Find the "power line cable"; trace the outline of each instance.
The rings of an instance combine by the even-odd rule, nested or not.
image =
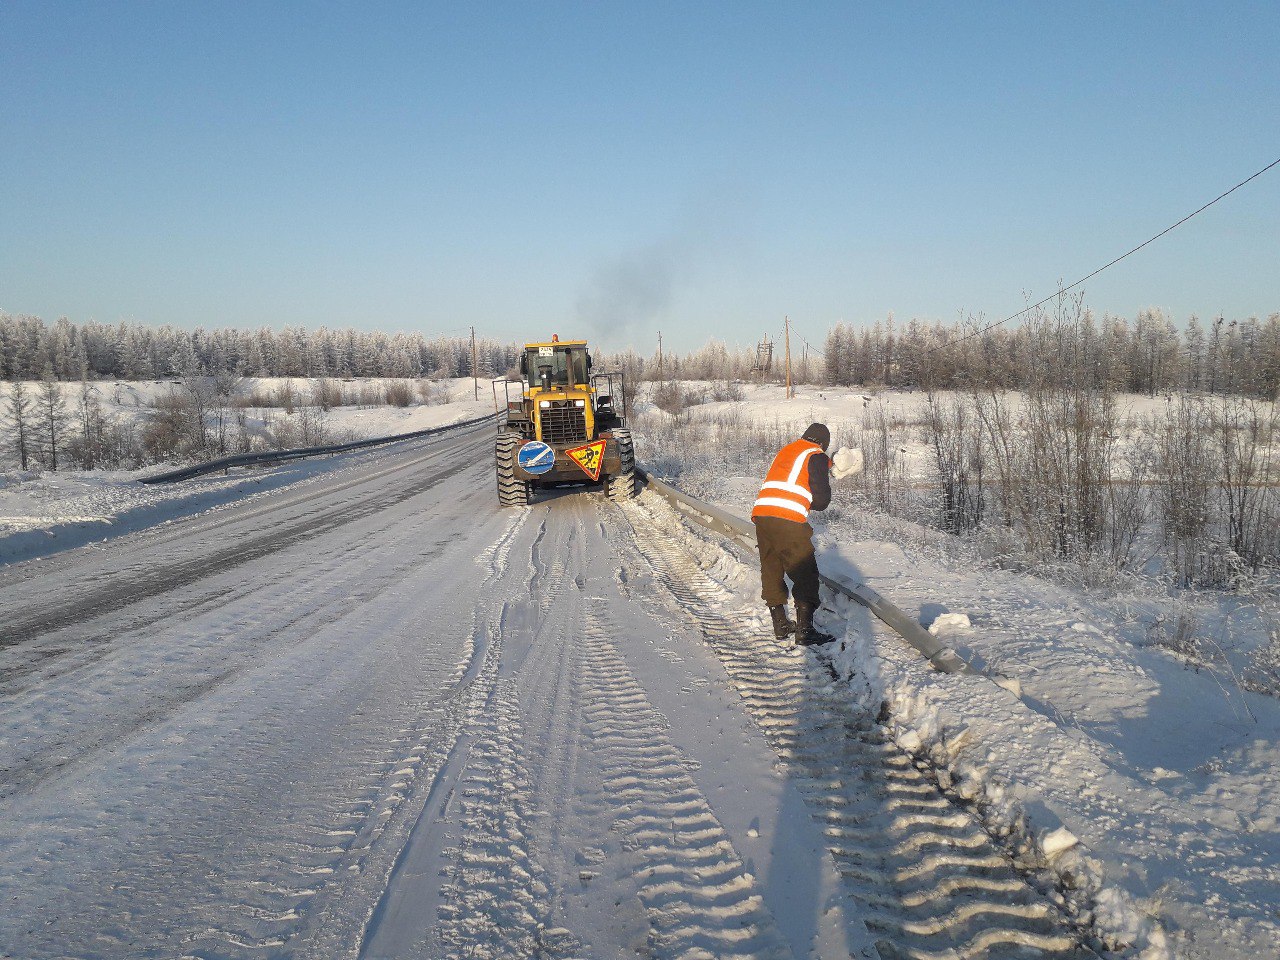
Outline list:
[[[950,348],[987,332],[994,328],[1017,318],[1068,292],[1164,236],[1252,181],[1280,164],[1280,157],[1170,226],[1066,287],[1002,320],[997,321],[958,339],[930,349],[927,354],[946,348]]]
[[[812,351],[820,357],[825,358],[825,354],[810,343],[801,335],[797,333],[796,336]]]

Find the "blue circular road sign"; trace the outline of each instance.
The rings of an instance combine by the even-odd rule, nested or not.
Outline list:
[[[536,475],[546,473],[553,468],[555,460],[555,453],[553,448],[543,442],[534,440],[527,443],[520,448],[517,454],[517,462],[526,472]]]

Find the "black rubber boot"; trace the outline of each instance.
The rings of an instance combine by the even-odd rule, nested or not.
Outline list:
[[[834,641],[835,637],[817,630],[813,625],[813,616],[816,608],[812,605],[796,601],[797,623],[795,637],[795,644],[801,646],[820,645]]]
[[[771,606],[769,609],[772,619],[774,635],[778,640],[783,640],[788,636],[794,634],[796,627],[795,623],[788,617],[786,605]]]

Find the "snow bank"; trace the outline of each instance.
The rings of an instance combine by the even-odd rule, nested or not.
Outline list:
[[[1103,759],[1049,720],[1031,710],[1008,689],[983,677],[948,675],[934,671],[893,633],[856,626],[867,621],[866,611],[850,599],[834,594],[824,602],[847,627],[831,655],[837,680],[861,709],[880,716],[896,745],[933,770],[941,789],[973,807],[988,831],[1003,842],[1021,868],[1042,874],[1053,896],[1101,948],[1142,960],[1171,960],[1175,956],[1165,932],[1149,909],[1109,876],[1127,876],[1130,871],[1122,859],[1093,852],[1081,839],[1086,831],[1080,821],[1092,817],[1105,831],[1108,819],[1087,809],[1080,816],[1030,786],[1052,778],[1073,792],[1112,775]],[[759,574],[715,536],[689,526],[662,501],[647,496],[644,506],[671,528],[682,530],[684,544],[707,572],[739,598],[756,593]],[[962,614],[941,614],[951,629],[968,628],[970,619]]]
[[[1070,763],[1061,776],[1084,785],[1104,775],[1096,759],[1046,719],[1030,712],[1010,693],[984,679],[936,673],[893,638],[850,627],[834,652],[833,665],[853,697],[867,709],[878,710],[897,745],[934,769],[941,788],[973,806],[990,832],[1006,841],[1023,867],[1045,871],[1054,878],[1069,913],[1097,935],[1107,950],[1123,950],[1142,960],[1169,960],[1173,955],[1161,925],[1120,887],[1107,881],[1106,860],[1088,849],[1047,804],[1026,789],[1024,763],[1030,756]],[[841,611],[852,615],[851,602],[841,597],[836,602]]]

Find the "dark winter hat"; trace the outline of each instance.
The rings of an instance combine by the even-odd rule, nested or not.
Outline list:
[[[825,424],[815,422],[810,425],[802,435],[802,439],[820,445],[825,452],[828,449],[831,439],[830,429]]]

